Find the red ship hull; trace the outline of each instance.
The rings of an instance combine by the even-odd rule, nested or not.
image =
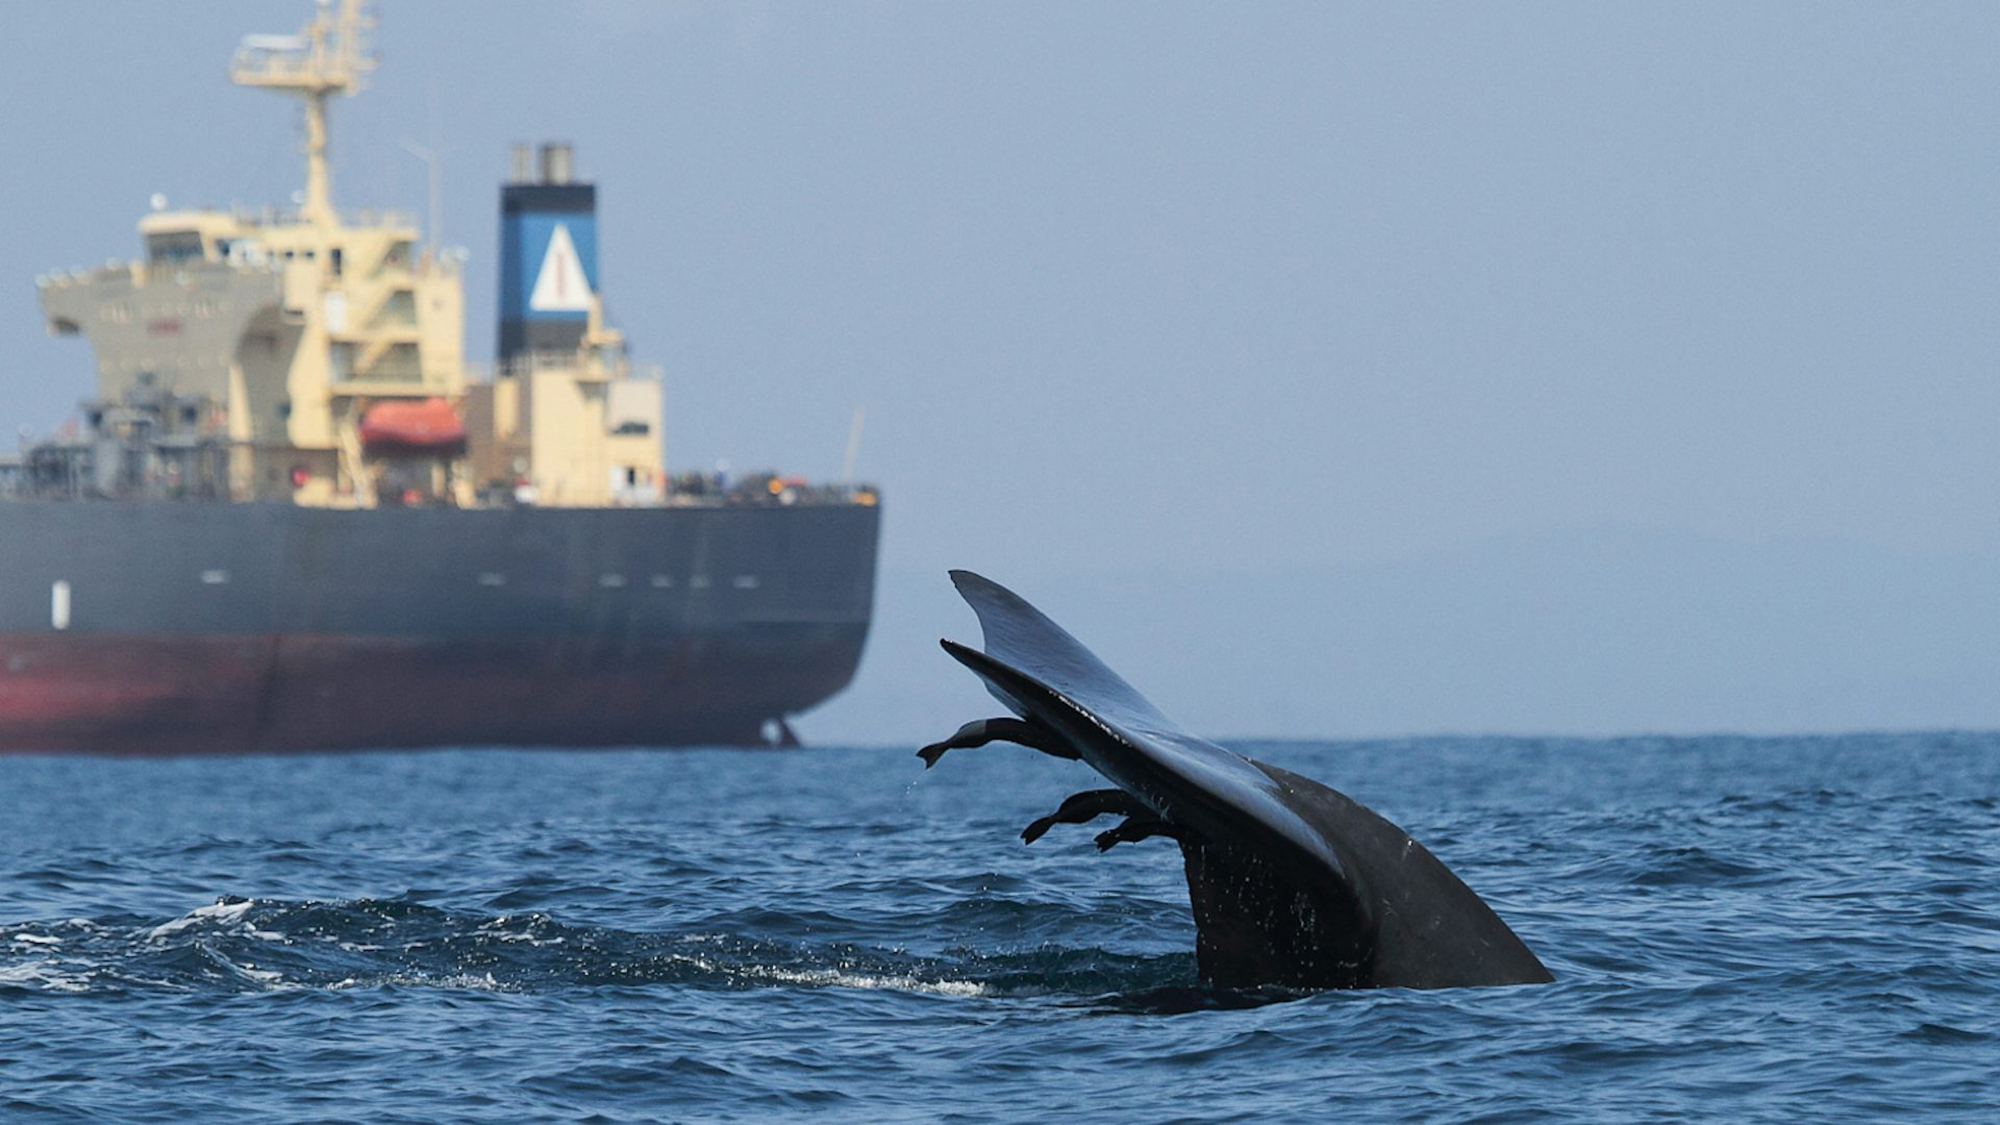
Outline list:
[[[597,653],[488,643],[448,646],[402,640],[328,637],[102,637],[0,636],[0,753],[25,751],[157,755],[500,744],[578,747],[627,745],[762,744],[771,741],[761,716],[784,715],[787,700],[821,700],[845,685],[859,645],[789,643],[783,661],[761,660],[755,652],[698,651],[694,641],[651,653]]]

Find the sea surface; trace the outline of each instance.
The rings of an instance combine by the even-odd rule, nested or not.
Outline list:
[[[1294,994],[1207,991],[1196,984],[1191,923],[1175,845],[1158,839],[1098,854],[1091,827],[1059,827],[1030,848],[1017,833],[1071,791],[1101,785],[1082,767],[1006,746],[955,752],[927,773],[908,748],[650,752],[457,751],[170,761],[0,757],[0,1122],[278,1122],[997,1121],[2000,1121],[2000,734],[1881,734],[1842,737],[1242,743],[1233,748],[1333,784],[1405,826],[1487,899],[1560,978],[1550,987]]]

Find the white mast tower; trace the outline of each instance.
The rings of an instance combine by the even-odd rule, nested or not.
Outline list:
[[[329,187],[327,101],[334,94],[351,94],[360,89],[363,75],[375,65],[364,53],[361,36],[375,21],[363,12],[361,0],[342,0],[336,11],[327,0],[320,0],[315,18],[296,36],[247,36],[231,62],[230,79],[238,85],[261,88],[300,97],[305,111],[307,174],[301,217],[314,224],[330,224],[334,219]]]

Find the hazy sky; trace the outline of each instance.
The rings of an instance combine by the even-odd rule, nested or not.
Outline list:
[[[2000,725],[2000,6],[1985,4],[554,4],[383,2],[372,88],[334,109],[335,197],[343,206],[424,207],[425,171],[397,142],[437,140],[446,151],[444,239],[468,247],[468,348],[492,354],[497,190],[513,140],[570,139],[600,192],[603,284],[639,359],[667,370],[669,460],[835,474],[855,406],[868,410],[860,469],[887,490],[878,627],[855,689],[800,724],[810,739],[908,742],[991,709],[933,641],[976,634],[942,572],[968,565],[1037,599],[1172,713],[1209,733],[1315,735],[1455,730],[1566,732]],[[3,415],[45,431],[88,391],[88,346],[43,338],[31,278],[136,252],[134,224],[154,191],[178,205],[281,202],[300,184],[297,112],[285,99],[227,85],[225,63],[241,33],[293,31],[311,11],[302,0],[197,4],[17,4],[0,11],[11,51],[0,84],[13,233],[0,244]]]

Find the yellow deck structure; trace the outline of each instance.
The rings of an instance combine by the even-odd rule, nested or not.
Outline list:
[[[459,255],[428,251],[413,217],[380,213],[340,214],[331,202],[327,101],[357,91],[372,65],[362,41],[372,22],[357,0],[335,6],[324,5],[297,36],[247,36],[230,62],[231,81],[299,98],[305,111],[305,182],[296,210],[155,210],[139,222],[144,258],[38,279],[48,331],[87,336],[97,356],[96,411],[143,399],[173,403],[174,416],[155,422],[161,439],[226,443],[229,500],[286,500],[307,506],[358,507],[410,502],[474,505],[484,496],[555,507],[661,503],[660,390],[658,380],[631,376],[620,334],[602,323],[601,299],[593,293],[584,345],[574,354],[540,355],[473,378],[463,357],[464,303]],[[468,449],[453,457],[382,456],[365,449],[359,431],[371,404],[409,399],[443,399],[465,420]]]

